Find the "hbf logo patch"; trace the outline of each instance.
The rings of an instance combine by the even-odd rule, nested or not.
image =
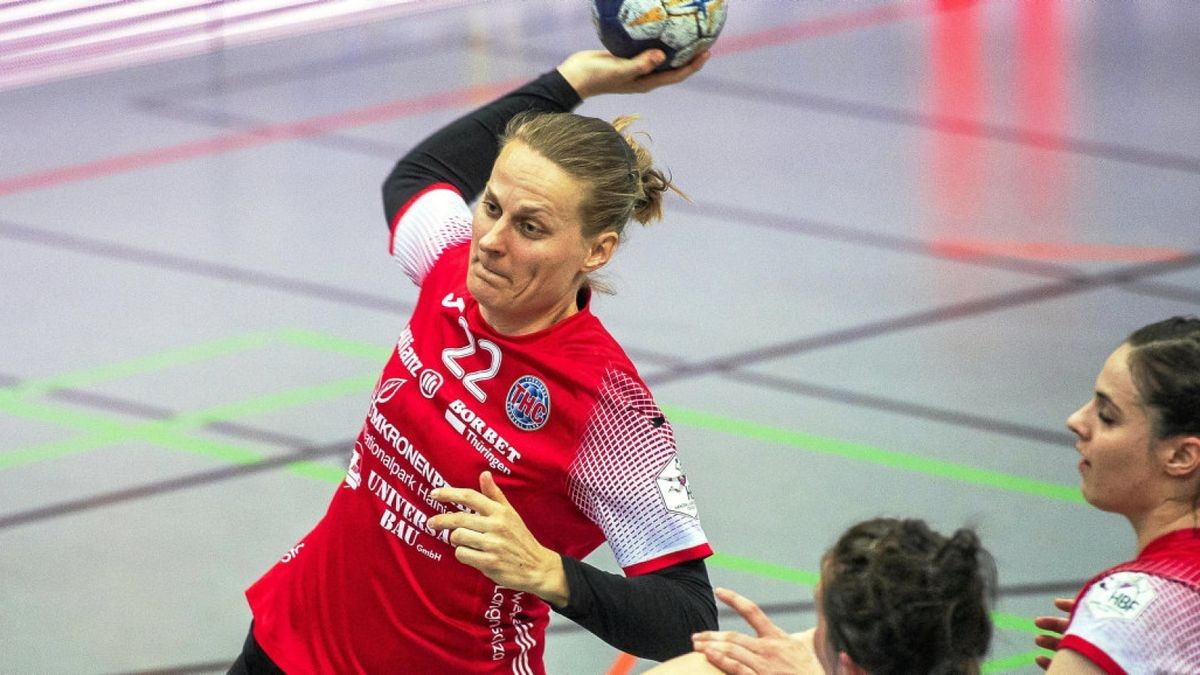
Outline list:
[[[506,398],[506,410],[508,417],[516,427],[525,431],[533,431],[541,428],[549,418],[551,405],[549,392],[545,384],[538,377],[527,375],[516,380],[510,389]]]

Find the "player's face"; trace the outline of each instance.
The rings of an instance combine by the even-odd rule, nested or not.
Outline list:
[[[505,334],[527,334],[544,328],[576,312],[575,298],[586,274],[605,265],[616,245],[617,233],[607,232],[590,239],[584,237],[580,208],[587,186],[523,143],[515,141],[508,144],[500,154],[473,217],[473,234],[467,278],[468,289],[479,304],[484,318],[495,328]]]
[[[1141,401],[1128,366],[1129,345],[1122,345],[1108,357],[1095,383],[1095,392],[1092,398],[1068,418],[1067,426],[1078,437],[1076,448],[1081,457],[1079,467],[1083,497],[1096,508],[1132,516],[1143,513],[1154,506],[1156,478],[1155,448],[1162,443],[1153,439],[1151,412]]]

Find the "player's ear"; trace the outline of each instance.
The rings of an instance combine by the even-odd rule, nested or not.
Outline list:
[[[1200,437],[1194,436],[1180,436],[1166,441],[1169,445],[1169,454],[1166,462],[1165,469],[1169,475],[1179,477],[1196,476],[1200,471]]]
[[[605,265],[611,258],[616,249],[619,242],[619,234],[614,231],[606,231],[596,236],[588,246],[588,254],[585,259],[582,271],[586,273],[594,272]]]
[[[868,672],[856,664],[847,652],[838,652],[838,673],[844,673],[848,675],[869,675]]]

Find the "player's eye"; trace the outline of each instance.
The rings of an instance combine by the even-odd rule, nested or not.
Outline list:
[[[1116,416],[1114,416],[1104,401],[1097,403],[1096,410],[1097,417],[1104,426],[1113,426],[1117,421]]]

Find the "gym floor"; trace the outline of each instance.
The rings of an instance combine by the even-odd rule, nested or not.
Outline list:
[[[694,200],[668,202],[666,222],[632,233],[607,275],[618,294],[597,299],[593,308],[631,355],[675,426],[683,461],[716,555],[708,561],[713,581],[756,599],[790,631],[811,626],[812,585],[821,553],[853,522],[880,515],[922,517],[944,531],[971,524],[997,559],[1001,582],[989,672],[1035,672],[1032,619],[1104,567],[1133,555],[1132,528],[1082,502],[1067,415],[1087,399],[1104,358],[1133,328],[1170,315],[1200,313],[1200,15],[1194,2],[732,0],[725,31],[706,70],[682,85],[643,96],[593,98],[580,111],[604,118],[639,112],[656,156]],[[241,592],[316,523],[341,477],[379,369],[413,306],[416,290],[390,260],[378,187],[397,157],[439,125],[582,49],[598,48],[586,3],[553,0],[423,1],[382,16],[195,51],[18,83],[0,95],[0,530],[0,671],[18,673],[223,672],[240,649],[250,618]],[[550,626],[545,660],[551,673],[628,673],[648,668],[558,618]],[[0,76],[36,63],[11,57]],[[591,562],[616,569],[604,547]]]

